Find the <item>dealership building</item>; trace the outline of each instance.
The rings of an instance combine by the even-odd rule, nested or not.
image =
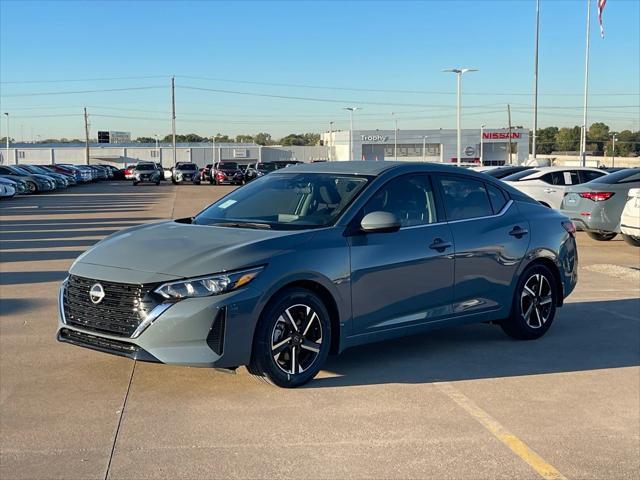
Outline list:
[[[434,130],[353,130],[353,159],[374,161],[391,160],[406,161],[455,162],[457,158],[457,129],[436,129]],[[515,164],[523,163],[528,159],[529,143],[529,131],[525,129],[502,129],[485,128],[482,132],[478,129],[462,129],[461,134],[461,162],[479,162],[481,157],[484,164],[495,165],[509,163],[509,144],[511,140],[511,162]],[[323,144],[328,147],[329,160],[350,160],[350,131],[334,131],[324,133],[322,137]]]

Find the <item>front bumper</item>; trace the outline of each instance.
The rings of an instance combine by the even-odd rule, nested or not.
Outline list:
[[[143,361],[159,362],[167,364],[200,367],[230,368],[248,364],[250,360],[254,329],[259,313],[258,305],[260,296],[259,292],[248,287],[223,295],[186,299],[172,304],[167,308],[137,335],[130,337],[111,335],[66,323],[63,306],[63,285],[60,290],[57,339],[62,342]]]

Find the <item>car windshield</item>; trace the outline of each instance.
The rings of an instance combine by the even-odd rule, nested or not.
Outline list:
[[[235,170],[238,168],[238,164],[234,162],[224,162],[226,163],[221,163],[218,168],[221,169],[231,170],[231,169]]]
[[[276,170],[276,165],[272,163],[259,163],[257,166],[257,170],[265,172],[270,172]]]
[[[196,170],[197,168],[196,164],[192,163],[186,163],[182,164],[179,164],[176,168],[179,170]]]
[[[262,177],[246,186],[235,191],[213,204],[195,217],[193,222],[197,224],[230,226],[252,228],[296,229],[317,228],[331,225],[364,187],[369,179],[365,177],[321,173],[302,173],[298,174],[275,174]]]
[[[640,181],[640,169],[636,168],[629,168],[612,173],[598,178],[588,183],[612,184],[634,182]]]
[[[155,169],[155,165],[151,164],[139,164],[136,166],[136,170],[141,171],[150,171]]]
[[[531,169],[529,170],[524,170],[502,178],[502,180],[507,181],[519,181],[530,175],[534,174],[539,172],[539,170]]]

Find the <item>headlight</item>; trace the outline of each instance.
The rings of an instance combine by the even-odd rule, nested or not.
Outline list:
[[[252,269],[234,272],[219,274],[173,282],[163,284],[154,291],[169,300],[179,300],[185,298],[203,297],[207,296],[223,294],[237,289],[249,283],[262,271],[263,267],[258,267]]]

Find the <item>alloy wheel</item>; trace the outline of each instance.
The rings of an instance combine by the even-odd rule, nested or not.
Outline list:
[[[520,301],[521,312],[528,326],[535,329],[542,327],[548,321],[552,311],[553,294],[550,283],[544,274],[535,273],[525,283],[522,290]]]
[[[309,305],[297,304],[286,308],[278,318],[273,328],[271,336],[271,355],[278,368],[287,374],[298,374],[302,373],[311,367],[319,356],[322,342],[322,326],[319,316]]]

